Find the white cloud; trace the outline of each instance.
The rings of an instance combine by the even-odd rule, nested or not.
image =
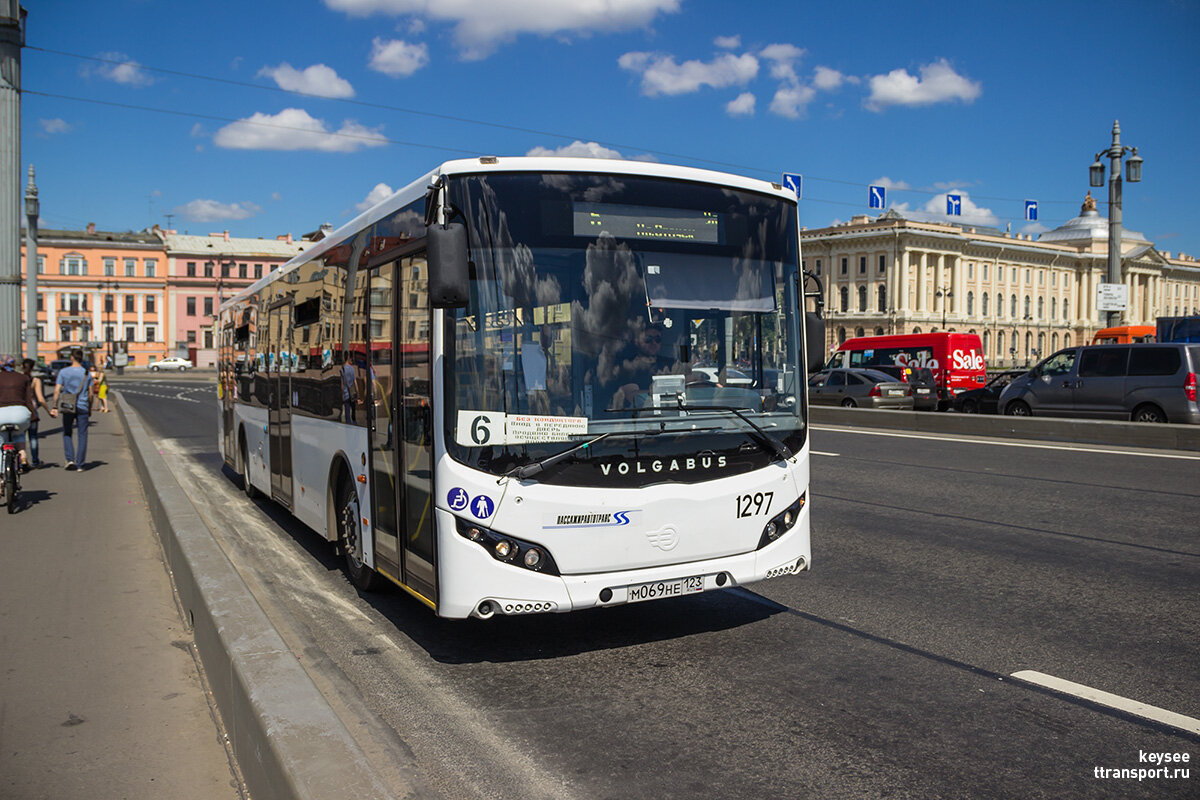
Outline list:
[[[328,98],[348,98],[356,95],[352,85],[346,80],[338,76],[335,70],[323,64],[316,64],[298,71],[285,61],[277,67],[264,67],[259,71],[258,77],[271,77],[281,89]]]
[[[676,62],[673,56],[640,52],[629,52],[618,58],[619,67],[640,74],[642,78],[642,93],[648,96],[685,94],[697,91],[702,87],[722,88],[735,85],[744,85],[755,78],[758,72],[759,62],[753,55],[745,54],[739,56],[729,53],[718,56],[711,62],[692,60],[680,64]]]
[[[769,107],[772,112],[791,119],[797,119],[802,116],[808,105],[816,95],[816,90],[810,87],[785,83],[779,87]]]
[[[741,37],[737,35],[732,36],[723,36],[715,38],[714,42],[715,46],[721,49],[737,49],[741,47]]]
[[[911,189],[911,185],[904,181],[894,181],[886,176],[882,176],[871,182],[871,185],[876,185],[899,191],[906,191]]]
[[[987,226],[997,226],[1001,219],[990,210],[976,205],[965,191],[959,190],[954,193],[960,196],[962,200],[961,208],[962,212],[961,216],[951,216],[946,213],[947,207],[946,193],[936,195],[920,209],[910,209],[908,204],[893,204],[893,208],[905,216],[915,220],[935,222],[948,222],[960,224]]]
[[[302,109],[288,108],[272,116],[261,112],[223,127],[215,134],[214,143],[218,146],[230,149],[279,150],[285,151],[310,150],[325,152],[353,152],[364,147],[380,146],[387,143],[379,128],[373,129],[348,120],[336,131],[327,130],[324,121],[314,118]]]
[[[225,220],[243,220],[261,213],[262,208],[250,202],[226,204],[214,200],[204,199],[196,199],[186,204],[175,208],[173,213],[190,221],[199,222],[209,222]]]
[[[64,120],[60,118],[54,118],[52,119],[39,119],[39,123],[44,134],[50,135],[62,133],[66,133],[72,130],[72,126]]]
[[[411,44],[401,40],[386,40],[376,36],[372,43],[372,50],[369,63],[371,69],[393,77],[408,77],[426,65],[429,61],[428,47],[423,43]]]
[[[813,86],[817,89],[823,91],[837,91],[844,83],[859,84],[861,80],[855,76],[848,76],[834,69],[822,66],[817,66],[814,73]]]
[[[620,31],[648,26],[660,13],[673,13],[679,11],[681,0],[538,0],[374,0],[324,0],[327,7],[355,16],[378,14],[415,17],[433,22],[454,24],[454,36],[463,58],[479,59],[491,54],[499,44],[510,41],[523,32],[545,35]]]
[[[919,78],[910,74],[904,69],[896,69],[886,75],[871,76],[869,82],[871,93],[865,102],[865,108],[879,113],[891,105],[917,107],[959,100],[969,104],[981,94],[981,84],[956,73],[944,58],[935,62],[921,66]]]
[[[743,92],[725,106],[726,113],[731,116],[753,116],[755,112],[756,98],[754,94],[750,92]]]
[[[760,56],[772,62],[771,75],[776,79],[798,83],[798,79],[795,70],[795,63],[805,55],[806,51],[791,44],[772,44],[760,51]]]
[[[387,184],[380,182],[371,190],[363,201],[354,206],[360,212],[365,211],[381,202],[394,194],[394,190]]]
[[[527,152],[526,156],[557,156],[614,159],[625,159],[620,152],[603,146],[595,142],[585,142],[577,140],[570,144],[554,149],[542,147],[535,147]]]
[[[1050,230],[1050,228],[1037,222],[1033,222],[1021,228],[1021,232],[1027,234],[1039,234],[1044,233]]]
[[[127,55],[117,52],[100,53],[97,57],[105,62],[94,66],[85,66],[81,72],[86,76],[95,75],[103,79],[127,86],[142,87],[148,86],[154,83],[154,78],[145,72],[139,63],[130,59]]]

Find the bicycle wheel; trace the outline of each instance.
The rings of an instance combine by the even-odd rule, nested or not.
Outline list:
[[[16,479],[14,463],[14,459],[6,458],[4,466],[4,493],[7,510],[9,514],[15,513],[17,496],[16,489]]]

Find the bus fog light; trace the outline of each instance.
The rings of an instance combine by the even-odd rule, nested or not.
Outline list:
[[[485,535],[481,529],[473,526],[466,531],[466,537],[472,541],[479,542],[485,538]]]
[[[493,551],[495,556],[500,559],[507,559],[513,554],[514,548],[513,543],[507,540],[499,540],[494,546]]]
[[[525,566],[531,569],[535,569],[540,566],[542,559],[542,554],[537,548],[530,548],[525,554],[523,559]]]
[[[764,533],[769,540],[773,540],[777,539],[781,532],[781,527],[774,521],[769,521],[765,527]]]

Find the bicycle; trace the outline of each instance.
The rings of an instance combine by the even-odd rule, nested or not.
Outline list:
[[[3,496],[9,514],[15,513],[20,489],[20,454],[21,446],[13,441],[16,433],[24,429],[15,423],[6,423],[0,426],[0,479],[3,483]]]

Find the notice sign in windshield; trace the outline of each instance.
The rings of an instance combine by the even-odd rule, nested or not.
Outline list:
[[[588,431],[588,417],[506,414],[502,412],[459,410],[455,441],[464,446],[480,446],[514,444],[525,444],[569,441],[572,436],[586,435]]]

